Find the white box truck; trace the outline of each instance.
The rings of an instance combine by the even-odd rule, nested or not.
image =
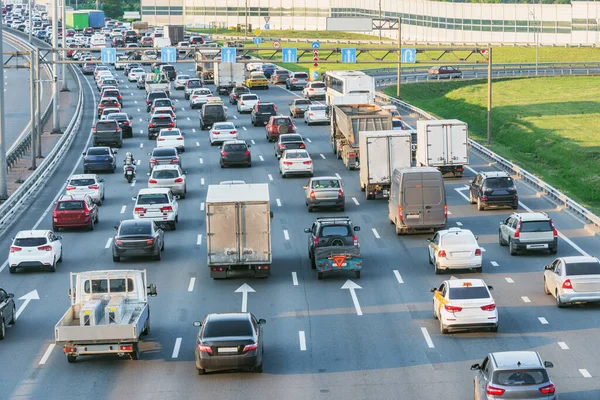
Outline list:
[[[215,63],[214,68],[214,84],[216,87],[219,95],[223,94],[228,95],[236,85],[245,85],[245,66],[241,63],[234,63],[224,62],[222,63]]]
[[[417,141],[416,162],[417,166],[422,166],[435,167],[443,173],[451,173],[456,177],[462,177],[463,173],[463,167],[468,164],[468,128],[467,123],[455,119],[453,120],[429,120],[417,121]]]
[[[207,192],[206,203],[207,254],[208,258],[207,264],[210,269],[210,276],[214,279],[227,278],[228,274],[235,270],[241,270],[250,271],[256,277],[268,277],[270,273],[272,257],[270,224],[272,216],[270,209],[270,201],[268,184],[228,184],[224,185],[210,185]]]
[[[394,130],[389,130],[385,131],[362,131],[359,135],[360,163],[360,184],[361,190],[365,192],[367,200],[375,199],[388,198],[392,174],[395,168],[408,168],[412,166],[412,142],[411,135],[402,131]]]

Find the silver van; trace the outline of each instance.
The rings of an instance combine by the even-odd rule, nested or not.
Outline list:
[[[445,228],[447,220],[447,208],[444,184],[441,172],[435,168],[429,167],[413,167],[402,169],[397,168],[393,171],[389,202],[389,209],[388,214],[390,222],[395,225],[397,235],[412,233],[425,230],[432,231]]]

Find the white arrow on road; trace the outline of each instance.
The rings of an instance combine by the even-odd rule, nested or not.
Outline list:
[[[38,293],[37,290],[34,290],[19,298],[19,300],[25,300],[24,302],[19,308],[16,313],[15,318],[16,319],[18,319],[20,315],[27,306],[31,300],[39,300],[40,298]]]
[[[342,289],[348,289],[350,292],[356,311],[357,315],[363,315],[355,290],[358,289],[362,289],[362,287],[352,281],[349,278],[341,288]]]
[[[247,284],[245,282],[243,285],[238,288],[235,292],[236,293],[242,293],[242,308],[241,312],[247,312],[247,307],[248,293],[250,292],[254,293],[256,291]]]

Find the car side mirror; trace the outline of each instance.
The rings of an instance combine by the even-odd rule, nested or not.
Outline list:
[[[552,368],[554,367],[553,363],[549,361],[545,361],[544,364],[545,367],[548,368]]]
[[[478,240],[478,236],[475,236],[475,239]]]
[[[76,291],[74,289],[70,288],[68,290],[68,294],[69,298],[71,298],[75,297],[75,295]]]
[[[113,229],[118,230],[119,226],[117,225],[116,224],[113,228]]]
[[[194,321],[193,324],[194,327],[201,327],[202,325],[203,324],[199,321]]]
[[[310,233],[311,232],[310,228],[305,228],[304,231],[306,233]]]
[[[426,242],[430,243],[431,241],[432,243],[432,239],[428,238],[427,240],[426,238]]]
[[[489,291],[494,290],[493,286],[488,285],[487,288],[488,286],[488,290],[491,290]]]
[[[14,294],[12,293],[8,293],[8,297],[10,298],[14,298]]]
[[[547,265],[543,268],[546,270],[552,270],[552,266],[551,265]]]
[[[302,189],[308,189],[308,186],[306,185],[302,187],[304,188]]]
[[[116,149],[112,149],[112,152],[115,154],[119,153],[118,152],[118,150]]]
[[[270,218],[273,219],[274,217],[274,215],[273,211],[270,211]]]
[[[105,179],[100,179],[99,182],[104,183],[105,181]]]
[[[470,368],[470,370],[480,370],[481,368],[479,364],[477,362],[476,364],[472,364]]]
[[[499,224],[501,225],[505,225],[505,222],[504,221],[500,221]]]
[[[149,156],[151,156],[151,153],[149,152],[146,154]]]
[[[132,199],[132,200],[136,201],[137,200],[137,196],[133,196]]]
[[[55,240],[62,240],[63,239],[62,236],[57,236],[59,235],[55,236]]]
[[[175,195],[174,198],[176,199],[180,199],[180,196],[179,195]]]
[[[158,296],[157,295],[157,289],[155,284],[151,284],[146,288],[148,289],[147,294],[152,297]]]
[[[258,324],[262,325],[266,324],[266,320],[264,319],[259,319],[258,322]]]
[[[86,152],[82,152],[82,155],[86,155]]]
[[[182,171],[184,175],[188,173],[187,170],[183,170],[185,171]]]
[[[353,230],[358,232],[359,231],[362,229],[358,226],[355,226],[353,229]]]

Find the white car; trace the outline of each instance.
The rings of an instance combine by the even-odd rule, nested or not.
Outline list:
[[[124,70],[126,65],[128,64],[128,57],[124,55],[121,56],[117,55],[117,60],[114,65],[115,66],[115,70]]]
[[[304,114],[304,122],[308,125],[319,123],[329,123],[330,121],[329,114],[327,110],[327,106],[323,105],[310,105]]]
[[[262,73],[262,67],[263,63],[259,61],[255,62],[251,62],[246,64],[246,67],[247,71],[251,72],[254,71],[261,71]]]
[[[148,219],[153,220],[158,226],[169,226],[172,230],[176,230],[176,225],[178,221],[178,204],[177,200],[179,196],[175,196],[169,188],[146,188],[140,190],[137,196],[134,198],[136,202],[134,207],[133,216],[134,219]]]
[[[486,285],[482,279],[459,279],[453,278],[442,282],[439,288],[433,288],[429,291],[434,292],[433,303],[433,317],[439,320],[441,334],[447,334],[450,329],[488,329],[492,332],[498,332],[498,314],[495,301],[490,292],[494,288]]]
[[[166,188],[171,189],[172,193],[179,196],[183,199],[186,195],[186,176],[179,165],[157,165],[152,170],[148,183],[148,188]]]
[[[325,99],[326,95],[326,86],[324,82],[315,81],[313,82],[308,82],[303,91],[303,97],[310,100],[320,98]]]
[[[193,90],[190,95],[190,108],[193,109],[200,108],[214,97],[210,89],[206,88],[199,88]]]
[[[121,109],[119,108],[111,107],[107,107],[109,108],[103,108],[101,113],[100,116],[100,120],[106,120],[110,114],[116,113],[120,113]]]
[[[190,75],[177,75],[174,81],[174,86],[175,90],[183,90],[188,80],[191,78]]]
[[[137,82],[141,74],[145,73],[145,70],[142,68],[133,68],[129,71],[128,78],[129,82]]]
[[[557,307],[562,308],[568,305],[576,303],[583,303],[600,302],[600,261],[598,258],[589,256],[572,256],[568,257],[561,257],[545,267],[544,276],[544,290],[546,294],[555,296]]]
[[[240,114],[246,112],[250,113],[256,104],[260,101],[259,97],[256,94],[249,93],[241,95],[237,102],[237,109]]]
[[[308,151],[301,149],[285,150],[282,155],[279,161],[279,168],[281,177],[285,178],[289,175],[306,175],[313,176],[313,163]]]
[[[238,134],[236,126],[231,122],[215,122],[209,132],[209,137],[211,145],[213,145],[216,143],[221,143],[228,140],[234,140],[238,139]]]
[[[166,128],[160,130],[156,140],[157,147],[172,147],[177,148],[179,152],[185,152],[185,147],[183,133],[177,128]]]
[[[427,239],[429,244],[428,249],[428,255],[429,263],[434,265],[435,273],[439,274],[443,271],[449,269],[475,269],[476,272],[482,272],[482,250],[478,244],[477,239],[469,229],[455,228],[444,230],[440,230],[434,235],[432,239]]]
[[[14,237],[10,248],[8,260],[9,272],[14,273],[17,268],[37,268],[42,267],[49,268],[49,271],[56,272],[56,262],[62,262],[62,237],[55,235],[51,230],[33,230],[29,231],[21,231]]]

